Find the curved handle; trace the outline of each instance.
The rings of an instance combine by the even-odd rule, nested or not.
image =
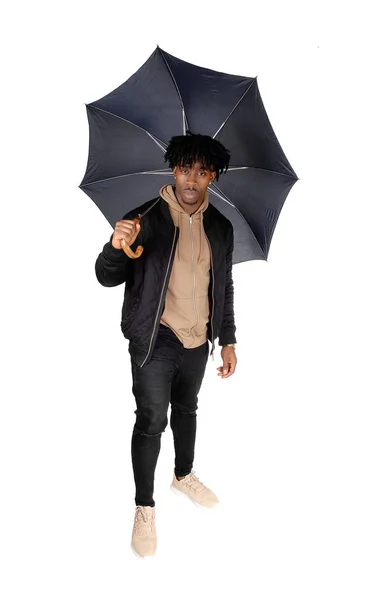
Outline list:
[[[125,239],[122,239],[121,242],[122,249],[123,249],[126,255],[130,258],[135,259],[140,257],[144,249],[141,245],[138,246],[134,254],[134,252],[133,252],[128,244]],[[139,224],[140,223],[140,219],[141,218],[137,217],[133,219],[133,220],[135,224]]]

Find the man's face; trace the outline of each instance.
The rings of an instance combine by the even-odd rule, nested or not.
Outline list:
[[[216,172],[204,167],[198,160],[192,166],[188,165],[177,166],[173,168],[173,173],[176,179],[176,187],[175,192],[177,198],[184,208],[192,211],[193,212],[200,206],[204,198],[208,186],[215,178]]]

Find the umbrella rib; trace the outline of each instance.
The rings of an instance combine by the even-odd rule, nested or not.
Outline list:
[[[160,49],[159,47],[159,51],[163,59],[171,77],[177,92],[181,106],[182,110],[183,128],[183,135],[186,135],[186,131],[188,128],[188,123],[183,102],[180,91],[174,76],[170,67],[164,55]]]
[[[92,185],[115,179],[137,175],[163,175],[167,176],[172,174],[172,172],[165,170],[166,171],[161,170],[161,171],[157,170],[155,171],[144,171],[126,174],[119,175],[112,177],[105,178],[97,181],[89,182],[83,185],[78,186],[81,187],[85,187],[89,185]]]
[[[245,166],[241,166],[237,167],[230,167],[226,170],[228,171],[239,170],[249,169],[251,167]]]
[[[272,173],[285,177],[291,177],[287,173],[283,173],[275,171],[270,169],[266,169],[253,166],[242,166],[238,167],[228,167],[227,172],[235,170],[241,170],[250,169],[259,170],[268,173]],[[299,178],[295,177],[296,181],[297,180]]]
[[[218,194],[215,190],[214,192],[213,186],[209,185],[208,190],[216,196],[237,210],[238,210],[234,204],[226,198],[219,193]],[[218,189],[217,187],[216,189]]]
[[[248,93],[252,86],[256,81],[256,78],[254,78],[251,83],[248,87],[247,89],[235,105],[233,109],[232,109],[230,113],[213,136],[211,137],[215,138],[224,126],[243,99],[247,93]]]
[[[263,250],[258,242],[258,241],[251,227],[248,223],[243,215],[239,210],[230,200],[222,190],[220,190],[214,183],[209,186],[209,191],[213,191],[211,192],[222,200],[230,205],[235,209],[247,226],[252,233],[262,252],[263,252]],[[214,192],[212,188],[213,186],[219,193]]]
[[[154,136],[145,129],[142,127],[122,117],[104,109],[91,105],[89,105],[89,107],[99,111],[101,111],[124,121],[141,130],[149,136],[160,148],[164,153],[167,150],[164,146],[164,142],[158,138]]]

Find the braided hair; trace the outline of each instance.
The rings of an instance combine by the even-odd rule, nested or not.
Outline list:
[[[192,166],[194,162],[199,161],[203,166],[211,171],[215,171],[217,180],[219,179],[219,175],[226,172],[228,168],[230,159],[230,152],[218,141],[207,135],[197,134],[193,134],[187,130],[187,135],[173,136],[170,141],[165,153],[165,161],[169,163],[169,167],[172,169],[177,166],[182,166],[187,165]]]

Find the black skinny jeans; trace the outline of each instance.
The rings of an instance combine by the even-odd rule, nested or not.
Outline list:
[[[171,329],[160,324],[157,340],[150,362],[140,369],[131,358],[133,382],[132,390],[136,401],[136,420],[132,434],[131,451],[136,492],[135,497],[135,505],[156,506],[153,498],[155,470],[161,445],[161,436],[168,424],[167,411],[171,402],[170,425],[174,436],[175,459],[174,473],[179,477],[189,474],[193,466],[196,431],[196,422],[197,398],[203,379],[209,354],[209,341],[199,347],[187,350]]]

